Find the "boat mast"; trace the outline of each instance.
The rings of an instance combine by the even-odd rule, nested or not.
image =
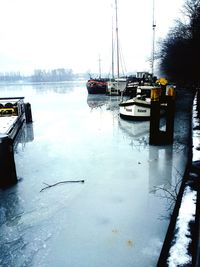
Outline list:
[[[113,15],[112,17],[112,77],[114,80],[114,43],[113,28]]]
[[[101,59],[99,54],[99,79],[101,79]]]
[[[119,45],[118,30],[118,14],[117,10],[118,12],[117,7],[117,0],[115,0],[116,15],[116,35],[117,49],[117,78],[119,78]]]
[[[151,66],[152,78],[154,75],[154,67],[155,51],[155,30],[156,26],[155,19],[155,0],[153,0],[153,19],[152,24],[153,32],[153,36],[152,51],[152,59]]]

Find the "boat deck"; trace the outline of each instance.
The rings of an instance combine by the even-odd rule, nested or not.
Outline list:
[[[24,97],[9,97],[5,98],[0,98],[0,134],[3,135],[8,135],[9,137],[10,138],[14,140],[22,124],[25,119],[25,112],[24,103],[23,101]]]
[[[18,116],[9,116],[3,117],[4,116],[0,117],[0,133],[3,134],[9,134],[9,133],[12,129],[16,122],[17,122]]]

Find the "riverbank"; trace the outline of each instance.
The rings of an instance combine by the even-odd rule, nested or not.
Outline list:
[[[157,267],[171,266],[198,267],[200,262],[200,242],[199,244],[200,225],[199,221],[200,215],[200,203],[199,197],[200,191],[199,187],[200,173],[200,154],[199,150],[200,144],[200,104],[200,91],[197,90],[192,104],[191,121],[191,132],[189,144],[190,147],[188,157],[188,161],[179,192],[177,196],[176,203],[171,218],[167,233],[158,262]]]

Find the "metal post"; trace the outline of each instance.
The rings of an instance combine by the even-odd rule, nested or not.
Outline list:
[[[13,143],[11,139],[6,135],[0,135],[0,186],[1,188],[5,188],[15,184],[17,183],[17,176],[16,171],[14,158]]]
[[[30,103],[26,103],[24,104],[25,108],[25,113],[26,123],[31,123],[32,122],[32,118],[31,105]]]
[[[151,61],[152,67],[151,65],[152,69],[152,79],[154,76],[154,68],[155,52],[155,30],[156,26],[155,19],[155,1],[153,0],[153,21],[152,25],[153,29],[153,34],[152,49],[152,63]]]
[[[150,131],[149,144],[152,145],[158,144],[160,140],[160,129],[159,131],[160,123],[160,92],[161,94],[160,88],[156,88],[151,90],[151,105],[150,122]]]
[[[166,98],[167,102],[166,120],[166,143],[168,144],[172,144],[173,142],[174,127],[174,123],[175,105],[175,91],[173,87],[170,87],[168,90]]]
[[[175,92],[174,87],[170,87],[167,92],[167,96],[162,95],[162,88],[160,89],[154,88],[156,89],[152,89],[151,96],[151,106],[150,125],[150,136],[149,141],[150,145],[163,145],[172,144],[173,142],[174,124],[175,102]],[[162,131],[159,129],[160,125],[160,106],[162,101],[163,103],[164,99],[167,104],[166,111],[166,130]]]

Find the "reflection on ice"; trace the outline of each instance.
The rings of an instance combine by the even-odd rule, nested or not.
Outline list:
[[[127,136],[128,136],[133,139],[137,139],[143,137],[144,140],[144,136],[148,136],[149,132],[149,121],[138,121],[140,122],[132,121],[128,121],[121,119],[119,119],[119,126],[125,134]]]
[[[31,123],[27,124],[23,124],[22,127],[22,128],[19,133],[17,137],[16,138],[14,145],[15,150],[17,151],[17,146],[22,145],[20,146],[25,147],[25,144],[29,142],[32,142],[34,139],[34,137],[33,124]]]

